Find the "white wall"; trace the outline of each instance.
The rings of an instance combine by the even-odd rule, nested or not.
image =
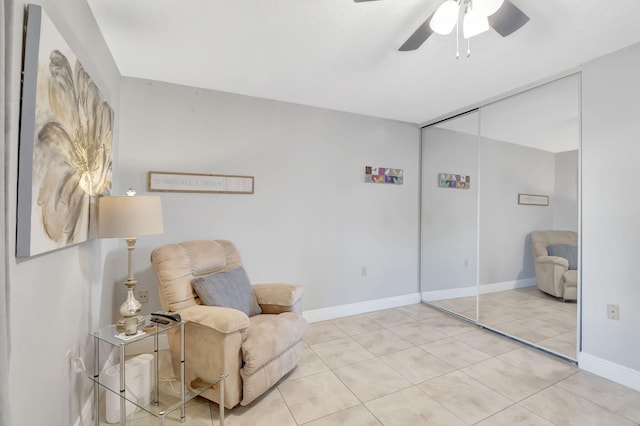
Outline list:
[[[94,241],[33,258],[15,261],[15,227],[20,89],[20,82],[24,1],[9,1],[7,11],[10,17],[7,30],[8,42],[8,88],[6,100],[8,118],[7,159],[9,213],[8,217],[11,344],[10,373],[11,416],[14,425],[67,425],[75,423],[92,388],[85,374],[75,375],[68,370],[67,349],[74,356],[83,356],[91,368],[89,331],[99,324],[111,322],[111,287],[102,286],[104,276],[111,273],[103,270],[102,243]],[[120,75],[85,0],[41,0],[40,3],[111,104],[117,111]],[[100,311],[106,304],[108,312]]]
[[[478,194],[478,137],[466,133],[447,130],[432,126],[423,129],[423,143],[422,157],[423,161],[421,225],[422,243],[422,260],[421,285],[424,292],[472,287],[476,287]],[[438,188],[438,173],[449,173],[471,175],[471,185],[469,189]]]
[[[616,371],[626,373],[617,377],[640,390],[640,280],[636,266],[640,228],[640,207],[637,184],[640,147],[638,140],[640,133],[640,81],[637,76],[640,65],[640,44],[588,63],[584,66],[582,74],[582,127],[582,321],[583,335],[581,361],[591,369],[608,368],[600,371],[614,377]],[[606,303],[620,304],[620,321],[607,320]]]
[[[291,282],[303,285],[305,310],[418,293],[419,128],[414,125],[280,102],[143,80],[125,78],[122,82],[121,107],[121,140],[119,168],[121,187],[133,186],[143,194],[148,170],[255,176],[255,195],[162,193],[165,235],[140,239],[136,259],[140,288],[150,288],[151,300],[145,310],[158,308],[157,291],[148,260],[150,251],[161,244],[194,239],[230,239],[237,245],[252,282]],[[363,184],[364,165],[404,168],[404,185]],[[366,279],[361,276],[361,267],[367,267]]]
[[[555,154],[555,184],[554,193],[551,199],[551,204],[553,211],[553,229],[560,230],[569,230],[578,232],[578,219],[579,215],[578,206],[578,196],[579,182],[578,178],[579,150],[573,150]]]
[[[480,138],[479,160],[480,164],[480,193],[479,197],[480,223],[479,240],[480,264],[479,281],[481,285],[505,282],[534,277],[535,276],[528,234],[533,230],[551,229],[553,222],[553,209],[549,206],[518,205],[517,193],[552,195],[554,190],[555,159],[553,153],[509,143],[484,138]]]

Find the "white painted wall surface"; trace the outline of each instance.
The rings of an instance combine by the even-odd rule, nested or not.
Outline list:
[[[11,414],[13,425],[71,425],[77,421],[92,389],[86,374],[73,374],[68,369],[67,349],[74,356],[84,356],[88,368],[92,368],[92,348],[88,334],[95,326],[112,322],[112,286],[103,286],[112,272],[103,269],[103,242],[93,241],[29,259],[15,259],[15,225],[19,120],[21,59],[23,39],[22,33],[25,1],[8,1],[7,52],[8,82],[6,102],[8,118],[7,157],[6,172],[8,176],[8,249],[9,261],[11,338],[10,381]],[[118,117],[120,75],[86,2],[78,0],[43,0],[38,2],[58,28],[114,109]]]
[[[535,273],[528,234],[533,230],[551,229],[553,225],[553,209],[549,206],[518,205],[518,193],[553,195],[554,188],[555,163],[554,154],[549,152],[485,138],[480,138],[479,158],[480,164],[480,187],[479,204],[480,216],[479,249],[480,257],[479,281],[481,285],[511,281],[535,277]]]
[[[640,280],[636,266],[640,228],[640,206],[637,187],[640,125],[640,81],[637,76],[640,65],[640,44],[585,64],[582,79],[583,126],[582,143],[582,323],[583,332],[582,352],[635,371],[635,386],[640,389],[640,293]],[[606,303],[620,304],[620,321],[607,319]]]
[[[578,174],[579,150],[573,150],[555,154],[555,185],[553,197],[551,199],[551,204],[553,211],[553,229],[560,230],[569,230],[578,232]]]
[[[421,224],[422,244],[422,268],[421,279],[422,291],[449,290],[476,286],[477,261],[478,173],[478,138],[470,134],[443,129],[432,126],[423,129],[422,154],[423,163]],[[466,174],[471,176],[471,187],[467,189],[438,188],[438,173]]]
[[[122,189],[132,186],[144,193],[147,171],[171,171],[255,176],[255,195],[162,193],[165,235],[139,239],[136,261],[141,288],[149,287],[151,299],[145,310],[158,307],[155,280],[148,261],[151,249],[165,243],[196,239],[230,239],[237,245],[252,283],[289,282],[303,285],[305,310],[418,293],[419,130],[417,126],[386,120],[280,102],[143,80],[125,78],[122,82],[121,112],[120,180]],[[363,179],[364,165],[404,168],[404,185],[364,184]],[[367,277],[362,276],[362,267],[367,268]]]

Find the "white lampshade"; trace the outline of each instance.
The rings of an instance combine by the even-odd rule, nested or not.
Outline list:
[[[487,17],[492,15],[499,10],[505,0],[473,0],[473,9],[479,13]]]
[[[119,237],[136,237],[146,235],[160,234],[163,233],[163,222],[161,204],[161,198],[158,196],[111,196],[99,198],[98,235],[100,237],[112,238]]]
[[[459,13],[459,5],[457,1],[453,0],[447,0],[436,10],[430,22],[430,26],[433,31],[439,34],[444,35],[451,33],[457,22]]]
[[[464,38],[468,39],[469,38],[489,30],[489,24],[487,16],[480,13],[475,9],[471,10],[467,10],[464,17],[463,26],[463,32]]]

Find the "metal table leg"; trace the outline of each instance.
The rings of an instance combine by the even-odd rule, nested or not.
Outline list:
[[[126,426],[126,404],[125,393],[126,389],[125,374],[125,345],[121,345],[120,348],[120,406],[121,426]]]

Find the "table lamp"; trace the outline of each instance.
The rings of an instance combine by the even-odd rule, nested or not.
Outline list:
[[[137,282],[134,277],[133,268],[133,254],[138,236],[159,234],[163,233],[163,226],[161,200],[159,196],[135,196],[135,190],[129,189],[126,196],[111,196],[99,198],[98,223],[98,237],[105,238],[124,238],[128,248],[128,278],[125,284],[127,288],[127,299],[120,307],[121,318],[117,321],[117,326],[120,331],[124,328],[126,335],[135,335],[138,331],[138,327],[142,324],[143,318],[139,315],[141,305],[134,295],[134,289]]]

